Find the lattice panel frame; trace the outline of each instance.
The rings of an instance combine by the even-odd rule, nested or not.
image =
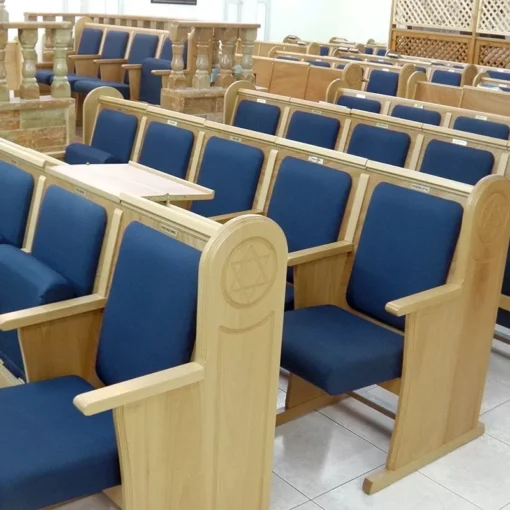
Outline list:
[[[404,35],[396,35],[394,39],[395,43],[392,49],[398,53],[404,55],[429,58],[433,59],[454,61],[461,62],[469,62],[470,50],[468,41],[448,40],[437,38],[414,37],[408,34]]]
[[[481,0],[480,10],[478,15],[477,32],[487,34],[510,35],[510,0]]]
[[[434,28],[441,29],[449,29],[469,31],[474,31],[473,20],[473,11],[478,0],[395,0],[394,18],[393,23],[399,25]],[[500,1],[509,1],[507,0],[497,0]]]
[[[506,46],[502,44],[495,44],[490,41],[484,39],[478,41],[477,52],[477,64],[485,66],[504,68],[510,63],[510,42]]]

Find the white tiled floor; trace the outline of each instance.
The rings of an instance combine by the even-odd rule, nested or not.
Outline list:
[[[482,409],[481,421],[486,422],[486,434],[482,437],[375,495],[368,497],[362,491],[361,487],[365,474],[384,465],[392,428],[392,420],[350,398],[337,405],[309,415],[279,427],[276,432],[273,486],[271,510],[510,510],[510,346],[495,341]],[[60,508],[67,510],[113,510],[114,506],[103,496],[94,496]],[[391,407],[395,407],[396,399],[386,391],[376,387],[366,390],[371,396]],[[279,406],[283,405],[287,386],[285,377],[280,377]]]

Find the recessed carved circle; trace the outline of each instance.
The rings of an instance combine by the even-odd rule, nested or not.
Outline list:
[[[489,198],[487,202],[483,207],[480,222],[480,240],[485,244],[492,243],[498,239],[505,229],[508,219],[508,214],[504,197],[500,194],[494,194]]]
[[[227,301],[236,306],[251,306],[259,302],[267,293],[274,283],[277,266],[276,254],[273,246],[261,238],[253,238],[239,244],[231,254],[224,267],[222,281],[223,292]]]

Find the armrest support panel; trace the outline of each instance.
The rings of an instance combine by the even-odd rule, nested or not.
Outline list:
[[[352,243],[344,241],[339,241],[337,242],[302,250],[295,252],[289,254],[288,262],[288,266],[292,267],[314,261],[334,256],[339,254],[351,252],[355,247]]]

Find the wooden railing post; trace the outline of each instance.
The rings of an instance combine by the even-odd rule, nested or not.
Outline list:
[[[172,89],[182,89],[186,87],[186,78],[184,72],[184,61],[183,56],[185,44],[188,36],[188,28],[180,27],[176,25],[171,25],[170,30],[170,38],[172,42],[173,54],[171,65],[172,72],[169,78],[167,88]]]
[[[7,76],[5,62],[6,49],[8,38],[8,29],[1,27],[0,30],[0,101],[9,101],[9,91],[6,78]]]
[[[196,72],[193,78],[192,83],[192,87],[196,89],[210,88],[210,82],[211,62],[209,61],[210,49],[213,32],[213,27],[195,27],[197,46]]]
[[[222,28],[217,30],[219,33],[219,39],[221,40],[222,50],[220,65],[221,70],[216,80],[216,86],[227,88],[233,83],[234,79],[232,69],[234,65],[235,53],[235,47],[238,37],[238,30],[234,28]]]
[[[68,70],[67,61],[67,56],[69,45],[69,41],[71,38],[71,28],[58,28],[51,31],[54,33],[55,48],[54,53],[54,65],[53,69],[54,73],[54,78],[51,87],[51,96],[57,98],[67,98],[71,96],[71,90],[67,74]]]
[[[38,32],[37,28],[18,28],[19,40],[22,47],[23,62],[22,67],[22,81],[20,89],[20,95],[21,99],[38,99],[40,96],[39,87],[35,77],[36,73],[37,54],[35,49],[38,38]]]
[[[243,80],[247,80],[251,82],[255,82],[255,76],[253,72],[253,49],[257,34],[257,29],[244,29],[242,28],[239,30],[242,43],[242,55],[241,66],[243,70],[242,73]]]
[[[0,22],[8,22],[9,20],[9,15],[7,10],[6,9],[5,4],[5,0],[0,0]]]

